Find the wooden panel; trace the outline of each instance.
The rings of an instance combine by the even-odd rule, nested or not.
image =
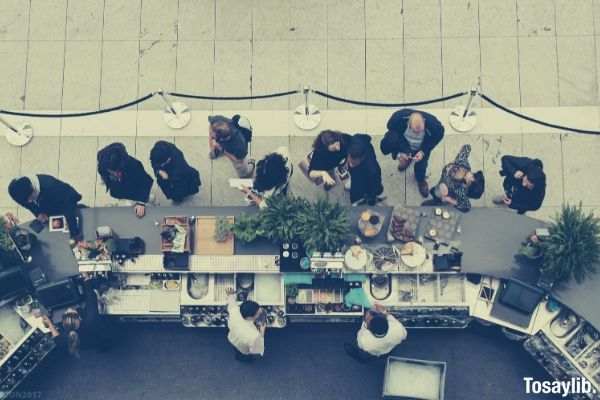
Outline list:
[[[232,234],[225,242],[217,242],[214,237],[214,235],[216,224],[216,217],[212,216],[196,217],[195,234],[195,239],[194,254],[199,255],[234,255],[234,238]],[[234,222],[234,216],[228,216],[227,218],[230,223]]]

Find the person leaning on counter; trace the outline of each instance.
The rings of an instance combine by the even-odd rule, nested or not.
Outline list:
[[[263,317],[265,312],[256,302],[247,300],[243,302],[238,307],[236,299],[236,291],[230,287],[226,292],[228,296],[228,306],[227,310],[229,315],[228,324],[229,333],[227,338],[234,348],[235,352],[235,358],[239,361],[250,362],[264,355],[264,338],[266,327],[266,322]]]

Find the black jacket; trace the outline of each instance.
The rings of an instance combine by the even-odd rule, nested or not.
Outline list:
[[[66,218],[71,238],[80,238],[80,229],[76,219],[77,211],[77,204],[83,197],[70,185],[51,176],[43,174],[37,175],[39,181],[40,189],[37,202],[31,203],[21,203],[17,201],[18,204],[32,212],[36,217],[40,214],[45,214],[49,216],[64,215]]]
[[[141,162],[133,157],[129,156],[123,171],[123,175],[120,180],[116,180],[110,175],[108,171],[98,171],[107,187],[107,190],[113,198],[129,200],[144,203],[148,202],[151,188],[153,183],[153,179],[146,172]]]
[[[172,143],[167,143],[170,153],[170,161],[164,168],[157,164],[156,160],[151,160],[152,167],[156,178],[157,183],[167,198],[178,202],[183,200],[187,196],[198,193],[201,182],[199,172],[187,163],[182,152]],[[162,169],[169,175],[167,180],[161,178],[158,171]]]
[[[382,183],[381,169],[377,161],[375,151],[371,142],[371,136],[364,134],[354,134],[351,141],[362,141],[368,148],[367,153],[361,164],[353,168],[349,168],[349,172],[351,176],[351,187],[350,192],[351,202],[354,203],[363,199],[370,205],[376,204],[376,197],[384,191]]]
[[[505,176],[503,186],[507,196],[511,198],[510,208],[517,210],[520,215],[528,211],[534,211],[540,208],[543,202],[545,195],[546,182],[536,184],[532,190],[525,188],[522,184],[521,179],[516,179],[514,175],[516,171],[521,171],[525,173],[531,164],[536,164],[541,168],[543,168],[542,160],[525,157],[507,156],[501,158],[502,168],[501,175]]]
[[[396,159],[398,153],[412,154],[413,153],[408,142],[404,136],[408,123],[409,116],[418,110],[408,109],[403,109],[393,113],[387,124],[387,131],[380,145],[380,149],[384,155],[391,154],[393,159]],[[440,121],[434,116],[428,113],[421,111],[417,111],[422,114],[425,122],[425,136],[420,150],[424,152],[427,157],[436,145],[443,139],[444,133],[444,127]]]

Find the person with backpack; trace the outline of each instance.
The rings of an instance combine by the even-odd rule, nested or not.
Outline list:
[[[187,197],[199,192],[201,181],[199,172],[188,164],[181,150],[177,148],[174,144],[162,140],[155,143],[150,153],[150,160],[158,185],[161,189],[167,198],[171,200],[175,203],[180,203]]]
[[[252,176],[255,168],[255,160],[248,158],[248,145],[252,137],[252,128],[247,118],[236,115],[230,119],[220,115],[208,116],[209,126],[209,157],[213,160],[223,155],[231,161],[237,173],[240,178],[248,178]]]
[[[267,199],[279,195],[287,195],[290,179],[293,173],[293,167],[289,160],[289,153],[287,147],[279,147],[276,151],[266,155],[265,157],[257,162],[255,175],[252,187],[242,187],[241,190],[246,196],[250,203],[256,205],[260,208],[267,208]]]

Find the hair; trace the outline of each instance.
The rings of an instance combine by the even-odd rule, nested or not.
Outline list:
[[[317,151],[324,150],[328,150],[328,146],[336,142],[343,140],[343,133],[338,131],[330,130],[322,130],[319,134],[315,139],[313,143],[313,150]]]
[[[232,130],[230,125],[231,124],[225,121],[218,120],[214,122],[211,122],[211,126],[216,136],[216,138],[221,138],[228,137],[232,134]]]
[[[150,155],[150,159],[152,164],[162,164],[166,162],[172,155],[171,148],[171,144],[165,141],[157,141],[151,150]]]
[[[289,173],[289,169],[286,165],[286,160],[281,154],[275,153],[270,153],[257,163],[256,168],[256,175],[253,187],[260,192],[271,189],[283,184],[287,181]]]
[[[348,154],[351,158],[356,159],[362,159],[366,156],[367,152],[367,147],[365,143],[363,141],[359,140],[352,140],[348,149]]]
[[[129,156],[123,143],[116,142],[109,145],[100,150],[97,154],[98,172],[106,185],[108,186],[108,180],[109,170],[114,171],[122,171],[125,167],[127,160]]]
[[[416,111],[412,113],[411,113],[408,120],[408,125],[412,130],[412,126],[415,120],[420,119],[422,122],[424,127],[425,125],[425,120],[423,116],[420,112]]]
[[[485,179],[482,171],[477,171],[474,175],[474,180],[469,186],[467,190],[467,197],[474,199],[479,199],[483,195],[485,188]]]
[[[387,319],[384,314],[374,314],[368,325],[368,329],[377,337],[381,337],[386,335],[389,327]]]
[[[260,307],[259,306],[256,302],[249,300],[243,302],[240,306],[240,311],[241,315],[245,320],[245,318],[254,317],[258,311]]]
[[[539,160],[535,160],[526,168],[525,174],[528,180],[532,182],[536,186],[543,186],[545,183],[546,177],[543,171],[543,163]]]
[[[8,190],[11,197],[18,203],[27,203],[29,198],[33,191],[33,187],[32,183],[30,179],[26,177],[22,177],[17,179],[13,179],[8,186]]]
[[[77,332],[80,326],[80,317],[78,311],[68,311],[63,314],[62,319],[62,325],[67,335],[67,345],[69,354],[79,359],[80,340],[78,332]]]

